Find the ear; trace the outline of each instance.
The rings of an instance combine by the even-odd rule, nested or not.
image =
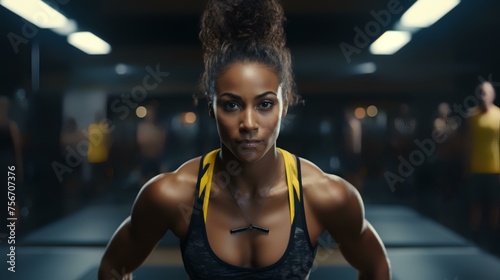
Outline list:
[[[213,119],[215,119],[215,115],[212,101],[209,101],[208,104],[208,110],[209,116]]]

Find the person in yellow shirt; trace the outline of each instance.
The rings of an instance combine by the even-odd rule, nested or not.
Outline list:
[[[495,94],[495,90],[490,82],[485,81],[478,85],[476,92],[479,99],[479,105],[471,109],[468,119],[468,123],[469,133],[468,132],[469,146],[468,160],[470,173],[469,184],[470,212],[470,225],[472,230],[476,231],[481,227],[483,218],[483,210],[487,210],[489,215],[489,220],[490,230],[494,231],[499,229],[500,205],[500,108],[494,104]]]
[[[147,106],[147,113],[143,121],[138,124],[137,131],[137,142],[139,150],[141,167],[140,167],[142,179],[141,185],[145,183],[154,176],[161,172],[164,172],[166,168],[161,161],[164,153],[167,135],[167,130],[165,125],[161,123],[157,115],[157,105],[150,104],[152,105]]]
[[[91,167],[92,195],[99,194],[109,182],[112,171],[110,168],[108,160],[109,158],[109,150],[111,141],[109,125],[101,112],[95,114],[95,121],[89,125],[87,130],[88,144],[87,160]]]

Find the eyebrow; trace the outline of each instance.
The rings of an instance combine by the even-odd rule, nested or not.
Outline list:
[[[220,98],[226,96],[227,96],[233,99],[242,100],[241,96],[234,94],[235,93],[225,92],[227,93],[222,93],[220,96]],[[265,92],[256,96],[254,99],[256,100],[265,96],[269,94],[273,94],[277,96],[278,95],[274,92],[272,91],[269,91]]]

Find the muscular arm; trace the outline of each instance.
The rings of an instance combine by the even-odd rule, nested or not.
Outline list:
[[[340,250],[348,262],[359,271],[358,279],[363,280],[379,280],[387,280],[391,278],[390,264],[386,254],[385,249],[378,235],[369,222],[365,220],[361,233],[357,234],[353,231],[353,236],[349,237],[343,237],[339,242]]]
[[[131,272],[138,268],[145,260],[156,246],[167,231],[171,227],[173,215],[169,215],[170,210],[167,205],[169,204],[167,192],[168,185],[165,180],[170,175],[167,174],[156,177],[145,185],[139,194],[134,204],[131,216],[124,221],[117,230],[111,239],[102,258],[98,275],[98,280],[132,279]]]
[[[329,179],[328,187],[323,200],[319,205],[320,220],[325,228],[326,228],[339,245],[341,251],[347,261],[358,270],[360,280],[370,279],[371,280],[387,280],[391,278],[390,264],[383,244],[374,229],[364,217],[364,209],[362,200],[356,189],[350,184],[344,180],[332,175]]]

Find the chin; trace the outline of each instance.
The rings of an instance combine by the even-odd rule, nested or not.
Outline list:
[[[267,150],[265,145],[259,145],[258,147],[252,148],[243,148],[239,145],[236,145],[233,150],[233,153],[240,161],[249,163],[257,161],[262,158],[265,154]]]
[[[236,147],[235,156],[239,159],[244,162],[251,162],[261,157],[262,152],[258,150],[254,149],[242,149],[238,147]]]

